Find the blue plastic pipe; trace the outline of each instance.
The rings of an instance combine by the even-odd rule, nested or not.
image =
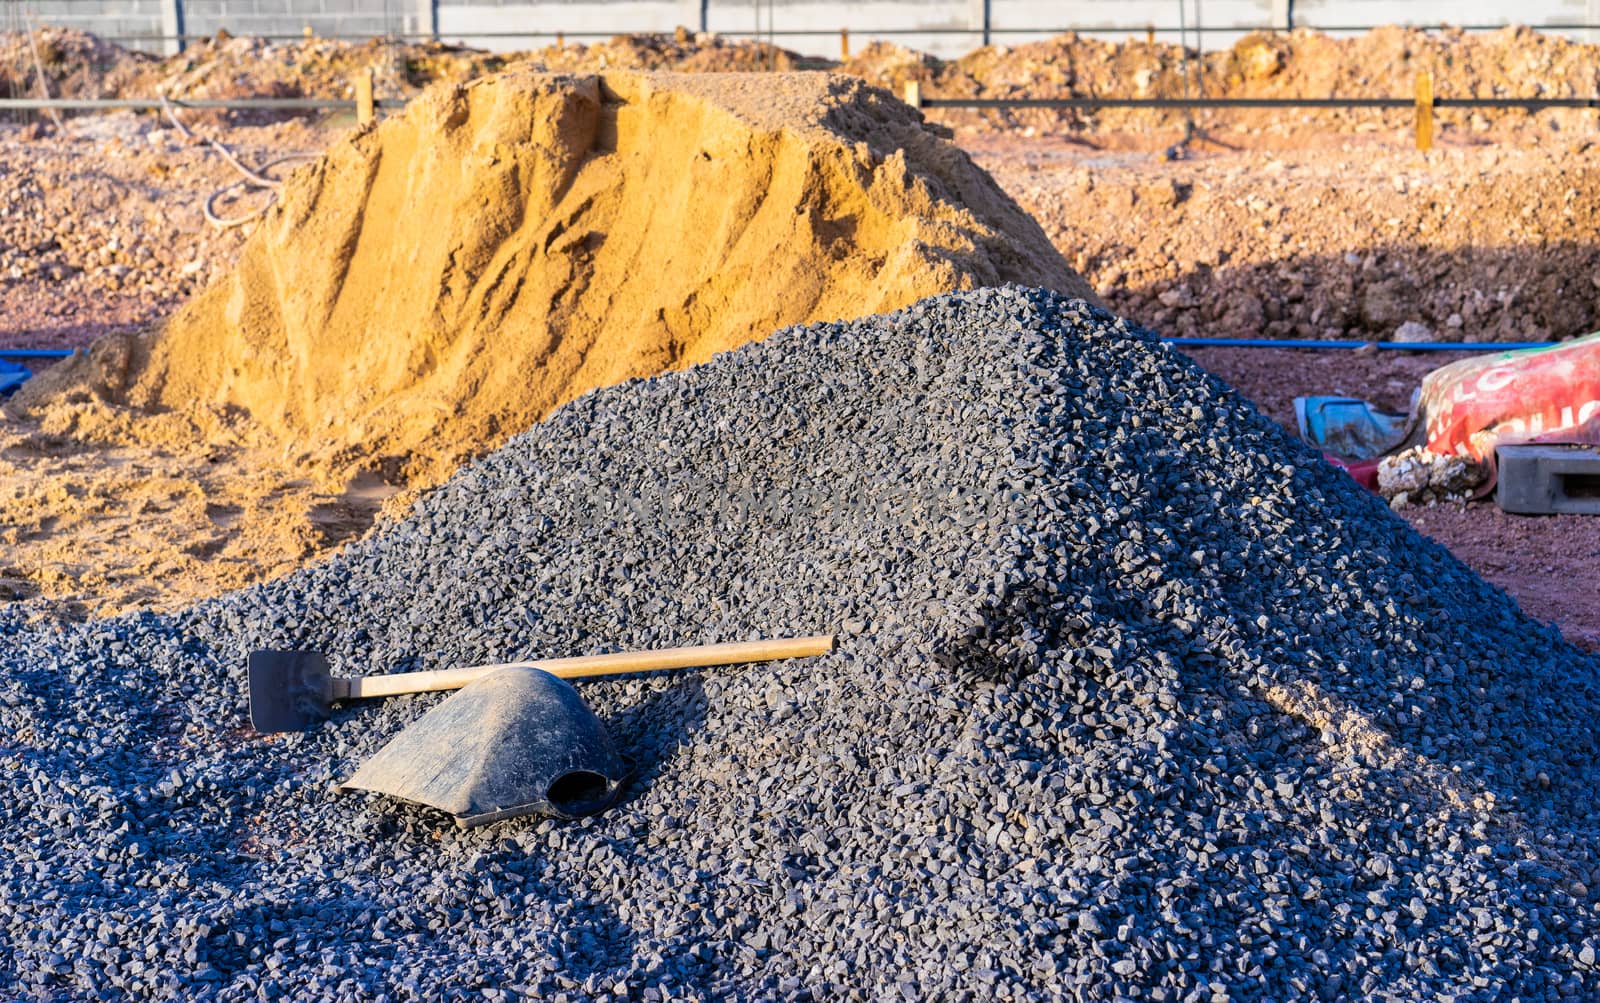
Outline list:
[[[1355,350],[1370,347],[1380,350],[1430,352],[1490,352],[1553,348],[1562,343],[1556,342],[1448,343],[1428,342],[1379,342],[1352,340],[1251,339],[1244,338],[1161,338],[1161,342],[1178,347],[1208,347],[1321,350]],[[70,357],[76,350],[62,349],[0,349],[0,358],[27,359],[57,359]]]
[[[1552,348],[1562,343],[1556,342],[1446,343],[1430,342],[1378,342],[1353,340],[1325,341],[1286,339],[1208,338],[1161,338],[1161,342],[1178,347],[1219,347],[1330,350],[1356,350],[1370,346],[1379,350],[1432,352],[1492,352]]]

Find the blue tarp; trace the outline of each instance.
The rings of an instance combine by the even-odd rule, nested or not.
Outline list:
[[[1348,397],[1312,396],[1295,398],[1294,402],[1301,438],[1325,452],[1350,460],[1366,460],[1382,456],[1402,445],[1409,437],[1413,424],[1408,415],[1394,415],[1381,412],[1365,401]]]
[[[19,364],[2,359],[0,359],[0,396],[7,396],[13,392],[32,375],[31,370]]]

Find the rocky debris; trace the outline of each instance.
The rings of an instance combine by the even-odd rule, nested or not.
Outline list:
[[[1395,330],[1391,340],[1400,343],[1422,343],[1431,342],[1434,337],[1434,332],[1428,325],[1415,321],[1406,321]]]
[[[149,97],[164,91],[184,97],[351,97],[353,74],[372,71],[382,97],[409,97],[439,81],[464,82],[526,60],[550,71],[585,73],[624,70],[707,72],[835,69],[896,90],[916,79],[928,98],[1112,97],[1404,97],[1412,93],[1420,70],[1433,73],[1435,93],[1447,97],[1588,97],[1600,72],[1600,47],[1515,26],[1492,32],[1430,31],[1390,26],[1353,37],[1334,37],[1309,29],[1247,36],[1228,49],[1197,53],[1173,44],[1088,38],[1071,32],[1033,43],[979,47],[958,60],[945,61],[890,43],[870,42],[844,62],[796,53],[760,41],[729,39],[713,33],[626,34],[590,44],[567,43],[523,52],[493,53],[457,46],[378,39],[350,42],[317,38],[277,41],[220,34],[165,60],[117,47],[80,31],[45,27],[35,34],[52,94],[87,97]],[[1182,110],[1032,110],[940,110],[934,117],[951,125],[1083,134],[1161,132],[1158,149],[1175,141]],[[1288,139],[1315,133],[1404,130],[1412,120],[1409,110],[1321,109],[1313,111],[1243,110],[1207,111],[1193,116],[1204,131],[1260,133]],[[1550,129],[1593,131],[1593,112],[1559,109],[1532,115],[1517,108],[1440,114],[1440,136],[1501,134]],[[25,33],[0,33],[0,95],[35,87],[31,50]]]
[[[803,68],[831,69],[835,66],[827,60],[805,59],[797,53],[761,41],[728,38],[715,33],[690,32],[680,27],[674,34],[621,34],[607,40],[591,43],[567,43],[518,55],[551,71],[588,73],[624,70],[691,72],[789,72]]]
[[[1244,149],[1172,163],[1142,152],[1113,154],[1058,140],[987,139],[964,133],[961,141],[1016,200],[1038,219],[1056,246],[1113,310],[1165,334],[1188,337],[1252,337],[1459,342],[1558,340],[1600,329],[1600,251],[1588,237],[1600,223],[1600,148],[1583,139],[1542,147],[1494,145],[1440,149],[1424,161],[1402,144],[1336,139],[1295,151]],[[1408,179],[1403,191],[1392,182],[1398,174]]]
[[[7,735],[9,782],[0,787],[0,920],[9,948],[4,993],[38,998],[424,998],[470,991],[486,998],[1087,999],[1588,999],[1597,995],[1600,669],[1176,352],[1085,304],[1015,288],[945,295],[888,316],[790,330],[694,369],[587,394],[419,501],[404,521],[321,564],[171,616],[138,615],[66,628],[28,626],[25,608],[0,611],[0,733]],[[517,821],[461,832],[439,816],[328,789],[438,695],[348,709],[317,731],[271,742],[243,731],[245,653],[256,646],[322,648],[346,671],[396,669],[837,628],[840,651],[807,663],[590,682],[582,687],[640,773],[624,804],[586,824]]]
[[[52,97],[100,98],[122,96],[122,92],[160,62],[154,56],[105,41],[90,33],[72,29],[42,27],[32,32],[0,31],[0,97],[40,97],[42,89]]]
[[[142,329],[167,316],[232,265],[244,238],[241,231],[217,232],[204,224],[200,204],[207,194],[238,177],[210,151],[185,140],[156,117],[123,113],[66,119],[64,132],[42,134],[32,126],[0,124],[0,317],[5,318],[0,347],[84,347],[97,337]],[[247,163],[260,164],[296,150],[319,149],[328,136],[294,122],[227,130],[223,134]]]
[[[790,71],[801,67],[802,59],[795,53],[761,42],[730,39],[714,34],[626,34],[591,44],[562,44],[531,52],[498,53],[435,42],[403,42],[379,38],[357,41],[317,38],[278,40],[226,34],[193,41],[178,55],[163,58],[111,44],[81,30],[43,27],[32,34],[45,70],[46,84],[53,96],[150,98],[164,93],[176,98],[318,97],[351,99],[354,95],[353,77],[370,71],[378,98],[411,98],[438,81],[463,83],[530,60],[547,71],[587,73],[628,70],[669,70],[683,72]],[[36,96],[38,83],[27,32],[0,32],[0,96]],[[207,123],[260,124],[262,120],[295,117],[300,113],[244,113],[190,112]],[[831,63],[811,59],[810,68],[827,68]]]
[[[191,41],[182,53],[163,58],[137,50],[126,49],[76,29],[42,27],[33,33],[51,96],[86,98],[152,98],[164,94],[176,99],[272,97],[352,98],[354,74],[371,71],[379,97],[410,97],[438,79],[463,81],[500,70],[510,60],[505,56],[462,47],[425,42],[403,44],[377,38],[361,42],[315,38],[278,42],[256,37],[234,37],[226,33]],[[37,96],[38,81],[27,32],[0,32],[0,96]],[[262,120],[299,117],[298,113],[189,112],[191,116],[209,123],[262,124]]]
[[[1465,502],[1489,474],[1484,466],[1466,457],[1433,453],[1423,444],[1382,459],[1377,473],[1379,492],[1396,511],[1411,506],[1435,505],[1444,502]]]
[[[869,50],[840,67],[881,85],[918,79],[927,98],[1186,97],[1278,98],[1299,97],[1406,97],[1413,94],[1418,73],[1431,72],[1435,94],[1444,97],[1588,97],[1600,70],[1600,47],[1516,25],[1488,33],[1384,26],[1358,36],[1334,37],[1311,29],[1247,35],[1230,48],[1200,53],[1171,43],[1091,38],[1070,32],[1037,42],[977,48],[960,59],[921,66],[907,54]],[[1184,110],[1109,109],[1039,109],[939,110],[938,120],[960,127],[999,127],[1074,134],[1161,132],[1170,144],[1185,121]],[[1406,130],[1414,120],[1410,110],[1334,109],[1227,109],[1187,113],[1204,134],[1262,133],[1286,139],[1324,133]],[[1593,130],[1593,112],[1484,109],[1439,117],[1440,134],[1485,135],[1537,125],[1539,129]]]

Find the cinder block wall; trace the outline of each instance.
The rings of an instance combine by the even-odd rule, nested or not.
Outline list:
[[[33,0],[20,6],[22,11],[30,16],[34,24],[75,28],[105,36],[159,36],[162,32],[161,7],[163,0]],[[160,43],[147,41],[141,45],[135,46],[128,42],[120,43],[131,47],[158,49]]]
[[[358,35],[364,37],[409,33],[417,29],[406,17],[417,5],[399,0],[183,0],[185,31],[194,34],[212,34],[222,28],[236,35],[292,35],[301,33],[306,26],[322,36]]]

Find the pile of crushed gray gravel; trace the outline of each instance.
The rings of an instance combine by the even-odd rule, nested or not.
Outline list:
[[[22,607],[0,615],[0,742],[4,742],[0,996],[53,999],[927,999],[931,1000],[1594,999],[1600,993],[1596,784],[1600,664],[1562,641],[1211,377],[1121,321],[1043,292],[1008,289],[946,295],[890,316],[790,330],[692,371],[591,393],[422,499],[409,519],[314,568],[181,612],[62,627],[30,626]],[[461,832],[441,814],[329,789],[439,695],[360,705],[309,734],[266,740],[245,726],[244,657],[251,647],[318,647],[351,674],[833,630],[841,650],[815,660],[578,684],[640,771],[621,806],[580,824],[522,819]]]

